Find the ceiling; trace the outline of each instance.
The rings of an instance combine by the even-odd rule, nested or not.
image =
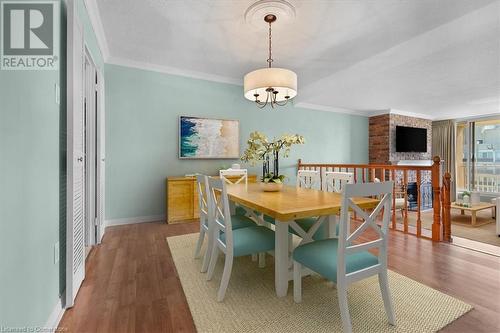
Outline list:
[[[348,112],[369,115],[390,109],[396,112],[417,115],[431,119],[441,119],[500,113],[500,0],[287,0],[296,7],[296,19],[280,24],[279,18],[273,26],[273,50],[274,66],[292,69],[298,74],[299,88],[296,105],[330,111]],[[266,66],[267,50],[267,27],[264,22],[261,27],[245,23],[244,12],[256,0],[87,0],[93,22],[99,21],[100,29],[96,29],[104,46],[107,62],[147,67],[172,73],[218,81],[241,84],[245,73]]]

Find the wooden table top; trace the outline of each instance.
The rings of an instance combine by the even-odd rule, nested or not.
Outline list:
[[[452,207],[451,208],[464,210],[469,211],[478,211],[490,208],[496,207],[497,206],[493,203],[481,202],[478,204],[474,205],[470,207],[465,207],[457,205],[457,203],[455,202],[450,205]]]
[[[332,193],[289,186],[284,185],[282,191],[278,192],[264,192],[258,183],[254,183],[247,186],[240,184],[227,186],[227,192],[230,200],[263,213],[281,221],[289,221],[294,219],[335,214],[339,212],[341,208],[342,195],[337,193]],[[354,199],[354,202],[362,208],[373,208],[380,202],[376,199],[359,197]]]

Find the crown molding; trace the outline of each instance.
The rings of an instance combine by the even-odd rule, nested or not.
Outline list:
[[[391,113],[391,109],[382,109],[378,110],[368,111],[367,116],[368,114],[368,117],[378,116],[382,115],[389,114]]]
[[[383,110],[378,110],[369,112],[368,115],[370,117],[388,114],[393,114],[411,117],[424,119],[431,120],[436,120],[436,117],[420,113],[418,113],[406,111],[394,109],[381,109]]]
[[[99,45],[104,62],[108,60],[110,56],[109,49],[105,35],[103,26],[96,0],[84,0],[84,4],[86,9]]]
[[[401,110],[394,109],[390,109],[390,114],[394,114],[399,115],[411,117],[424,119],[431,120],[435,120],[436,118],[437,117],[425,114],[412,112]]]
[[[358,110],[345,109],[345,108],[327,106],[304,102],[298,102],[293,104],[295,107],[311,109],[314,110],[330,112],[348,114],[368,117],[369,115],[368,113]]]
[[[134,68],[151,71],[173,75],[181,76],[198,79],[241,86],[243,80],[201,72],[195,71],[186,70],[173,67],[154,64],[138,61],[117,57],[110,56],[106,63],[121,66]]]

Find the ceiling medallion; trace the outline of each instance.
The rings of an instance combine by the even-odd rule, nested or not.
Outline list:
[[[278,19],[276,14],[268,11],[264,16],[264,20],[268,25],[268,51],[267,68],[255,70],[245,75],[244,80],[244,97],[255,102],[260,108],[264,108],[267,104],[273,108],[276,106],[283,106],[297,95],[297,75],[293,71],[283,68],[278,68],[272,67],[274,59],[272,57],[272,24]],[[259,11],[266,10],[263,6],[266,3],[277,3],[281,5],[288,4],[293,10],[293,16],[296,14],[292,6],[284,0],[278,1],[274,0],[272,1],[259,1],[250,7],[245,14],[245,18],[248,22],[249,14]],[[267,10],[273,9],[273,7],[269,7]]]

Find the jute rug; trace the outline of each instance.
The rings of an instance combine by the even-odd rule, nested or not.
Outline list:
[[[216,301],[216,294],[219,286],[224,256],[220,256],[214,279],[209,282],[205,281],[205,274],[200,273],[201,259],[192,259],[198,233],[166,238],[198,332],[342,332],[336,289],[331,283],[316,275],[303,278],[303,301],[299,305],[293,302],[293,282],[289,284],[288,297],[277,298],[274,289],[274,268],[272,256],[267,256],[266,268],[260,268],[248,257],[235,258],[229,286],[224,301],[220,303]],[[397,323],[395,327],[388,325],[381,296],[377,277],[369,278],[351,285],[348,292],[349,306],[354,332],[436,332],[472,309],[470,305],[394,272],[390,272],[389,276]]]

